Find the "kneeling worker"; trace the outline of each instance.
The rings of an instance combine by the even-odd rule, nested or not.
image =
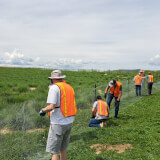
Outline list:
[[[107,126],[106,121],[108,118],[109,120],[109,108],[106,102],[102,100],[101,96],[97,96],[97,100],[94,102],[92,110],[92,118],[89,123],[89,127],[105,127]]]

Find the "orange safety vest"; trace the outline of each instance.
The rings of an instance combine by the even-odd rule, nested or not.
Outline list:
[[[117,81],[116,82],[116,88],[113,87],[115,86],[110,87],[110,93],[115,95],[114,96],[114,97],[118,97],[119,95],[120,86],[123,84]]]
[[[55,84],[60,88],[61,96],[60,107],[61,111],[64,116],[64,117],[68,117],[73,116],[77,114],[77,109],[75,101],[75,94],[73,89],[70,85],[63,81],[64,82],[59,82]]]
[[[98,102],[97,111],[98,115],[109,116],[109,115],[107,107],[107,103],[101,100],[98,100]]]
[[[141,85],[142,80],[142,76],[138,75],[136,75],[135,78],[135,85]]]
[[[153,82],[153,76],[152,75],[148,75],[149,77],[148,82]]]

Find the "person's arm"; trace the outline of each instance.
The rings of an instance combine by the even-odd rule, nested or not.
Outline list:
[[[108,86],[107,85],[105,92],[106,95],[110,87]]]
[[[92,117],[96,117],[96,108],[94,108],[96,107],[92,108]]]
[[[108,117],[110,113],[109,105],[107,103],[107,107]]]
[[[97,107],[98,103],[99,102],[95,101],[92,108],[92,118],[95,118],[96,117]]]
[[[118,95],[117,101],[120,101],[120,99],[122,95],[122,84],[120,87],[119,93],[119,97]]]
[[[148,75],[144,77],[148,80],[147,81],[149,80],[149,76]]]
[[[106,88],[104,96],[105,100],[107,96],[107,93],[110,87],[109,88],[109,84]]]
[[[49,104],[44,108],[41,110],[45,113],[46,113],[51,111],[56,108],[56,104]]]

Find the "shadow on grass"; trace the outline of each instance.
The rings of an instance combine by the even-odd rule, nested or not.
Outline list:
[[[96,160],[106,160],[106,157],[105,159],[99,156],[98,157],[97,155]]]
[[[97,155],[96,160],[105,160],[107,159],[102,158],[98,156]]]
[[[85,141],[86,140],[90,140],[98,138],[97,134],[96,133],[96,132],[91,131],[89,132],[84,132],[80,134],[75,135],[71,135],[71,139],[70,137],[71,142],[76,141],[82,139]]]
[[[125,114],[126,115],[122,115],[120,119],[123,120],[136,119],[137,117],[133,115]]]

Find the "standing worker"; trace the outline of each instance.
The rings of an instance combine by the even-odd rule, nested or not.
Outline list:
[[[102,100],[101,96],[97,96],[97,100],[94,102],[92,110],[92,117],[89,123],[89,127],[106,127],[107,125],[106,121],[109,117],[109,108],[106,102]]]
[[[147,77],[143,77],[143,72],[141,71],[140,70],[139,74],[137,74],[134,78],[135,85],[136,91],[136,95],[139,96],[137,95],[141,96],[141,91],[142,79]],[[139,93],[139,94],[138,95],[138,93]]]
[[[143,78],[141,82],[141,89],[143,90],[145,86],[145,82]],[[140,70],[139,74],[141,77],[145,77],[144,70]]]
[[[51,77],[48,77],[48,79],[51,79],[53,83],[50,88],[49,91],[48,95],[47,102],[48,105],[40,111],[40,116],[45,116],[46,113],[49,112],[51,113],[50,118],[50,127],[48,135],[46,150],[46,152],[50,152],[52,155],[52,160],[59,160],[59,151],[60,153],[60,160],[67,160],[67,149],[69,144],[71,128],[72,128],[72,124],[75,118],[77,111],[75,100],[75,96],[73,88],[63,80],[66,76],[62,74],[60,70],[55,70],[51,72]]]
[[[114,96],[115,98],[115,114],[114,118],[117,119],[118,117],[117,118],[119,110],[120,99],[122,95],[122,83],[119,83],[121,82],[115,80],[111,80],[106,88],[105,94],[104,97],[106,98],[108,90],[110,89],[110,92],[108,96],[107,103],[109,107],[110,110],[110,105],[113,98]]]
[[[148,72],[148,75],[146,76],[148,84],[148,95],[151,95],[153,82],[154,82],[153,75],[151,75],[151,72]]]

